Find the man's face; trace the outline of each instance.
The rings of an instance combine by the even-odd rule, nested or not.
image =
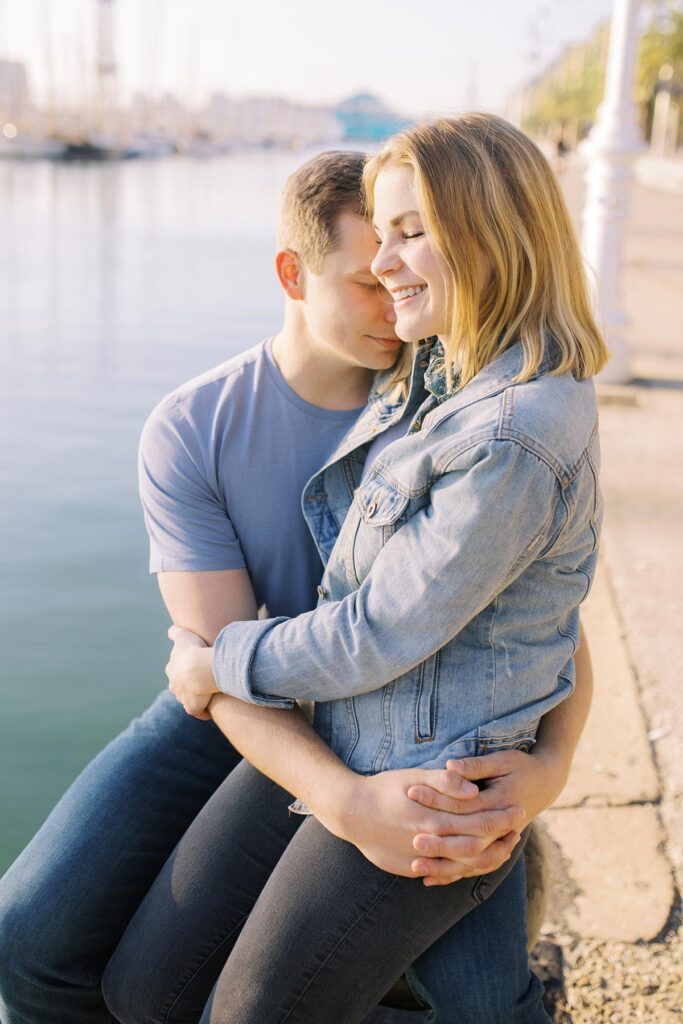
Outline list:
[[[346,211],[337,218],[339,245],[325,257],[320,274],[306,269],[304,300],[306,326],[312,349],[322,357],[345,366],[360,366],[374,371],[388,369],[394,364],[403,344],[395,334],[395,315],[391,298],[370,271],[370,265],[377,249],[377,238],[370,226],[358,215]]]

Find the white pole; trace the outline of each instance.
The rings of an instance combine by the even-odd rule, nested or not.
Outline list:
[[[582,249],[590,271],[595,275],[597,315],[612,356],[600,378],[605,382],[623,384],[632,379],[624,330],[628,320],[621,308],[620,286],[623,227],[628,217],[633,158],[644,148],[637,122],[637,109],[633,99],[638,32],[639,0],[614,0],[604,98],[584,149],[588,157],[586,176],[586,194],[582,224]]]

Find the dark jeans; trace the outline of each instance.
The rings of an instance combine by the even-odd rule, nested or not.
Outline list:
[[[88,765],[59,802],[37,834],[0,882],[0,1024],[113,1024],[114,1020],[103,1002],[100,985],[102,973],[128,923],[180,838],[214,791],[241,759],[214,724],[190,718],[167,690],[150,707]]]
[[[123,933],[180,839],[240,758],[214,725],[189,718],[167,691],[86,767],[0,883],[0,1024],[114,1024],[115,1020],[103,1000],[101,976]],[[444,987],[444,972],[459,1010],[458,1024],[516,1020],[492,1013],[498,1006],[511,1006],[519,998],[537,1002],[539,983],[529,977],[525,953],[524,915],[510,909],[524,899],[523,874],[517,869],[484,905],[449,933],[455,944],[449,948],[446,935],[435,947],[443,952],[438,960],[421,957],[410,976],[415,987],[424,976],[429,991]],[[189,910],[205,911],[204,903],[220,894],[223,877],[198,860],[189,873],[181,872],[186,854],[196,840],[202,857],[201,833],[192,828],[174,856],[179,875],[170,881]],[[176,935],[153,934],[139,966],[164,972],[166,963],[174,962]],[[187,972],[201,971],[211,957],[211,936],[206,936],[206,947],[191,949],[191,961],[182,964],[154,1011],[158,1020],[174,986],[192,981]],[[495,963],[490,962],[485,982],[476,974],[483,955],[491,948],[507,950],[505,970],[498,980]],[[267,843],[258,806],[249,808],[245,837],[253,830]],[[264,848],[251,857],[250,868],[263,862],[263,885],[272,861],[272,853]],[[219,949],[210,969],[215,981],[228,955]],[[518,1020],[547,1022],[547,1017],[521,1016]],[[245,891],[243,897],[248,909],[256,896]],[[226,933],[223,929],[214,940],[218,948]],[[302,821],[292,818],[292,829]],[[346,1000],[354,997],[352,984]],[[160,877],[168,880],[167,868]]]
[[[502,908],[503,935],[516,931],[517,947],[505,948],[500,964],[496,960],[497,935],[471,948],[473,956],[489,958],[477,962],[467,956],[470,970],[465,987],[482,989],[477,999],[455,990],[448,963],[466,954],[454,928],[452,941],[438,943],[432,959],[424,952],[461,918],[489,897],[510,871],[522,851],[519,845],[513,859],[493,874],[443,887],[425,888],[420,881],[391,875],[373,866],[353,846],[334,837],[312,817],[303,819],[287,811],[291,797],[243,761],[220,787],[182,839],[131,922],[103,977],[105,1003],[121,1024],[239,1024],[357,1024],[372,1010],[397,977],[419,958],[411,970],[412,981],[441,1024],[503,1021],[533,1024],[549,1021],[540,1005],[540,985],[529,973],[526,957],[524,897]],[[472,1016],[468,1004],[476,1006],[477,1000],[485,1016]]]

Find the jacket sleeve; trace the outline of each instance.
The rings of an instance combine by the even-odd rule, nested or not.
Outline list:
[[[295,618],[233,623],[224,628],[216,640],[212,663],[218,686],[225,692],[252,703],[291,707],[293,698],[328,701],[374,690],[399,677],[449,642],[549,545],[562,498],[557,477],[547,463],[515,441],[488,440],[474,445],[456,458],[431,489],[429,505],[410,518],[383,547],[360,588],[339,601],[324,604]]]

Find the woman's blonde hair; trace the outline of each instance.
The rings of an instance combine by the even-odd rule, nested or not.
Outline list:
[[[372,214],[374,184],[381,169],[390,164],[404,164],[413,170],[427,230],[450,272],[449,332],[443,340],[448,387],[453,385],[453,367],[458,369],[460,388],[514,342],[520,340],[526,360],[517,380],[523,382],[536,373],[553,339],[553,373],[571,372],[579,379],[595,374],[604,366],[609,354],[592,315],[582,259],[571,221],[555,176],[543,155],[529,138],[505,120],[489,114],[475,113],[412,127],[389,139],[380,153],[367,162],[364,172],[365,203]],[[481,283],[477,254],[482,254],[491,271]],[[407,363],[403,361],[392,382],[398,383]]]

